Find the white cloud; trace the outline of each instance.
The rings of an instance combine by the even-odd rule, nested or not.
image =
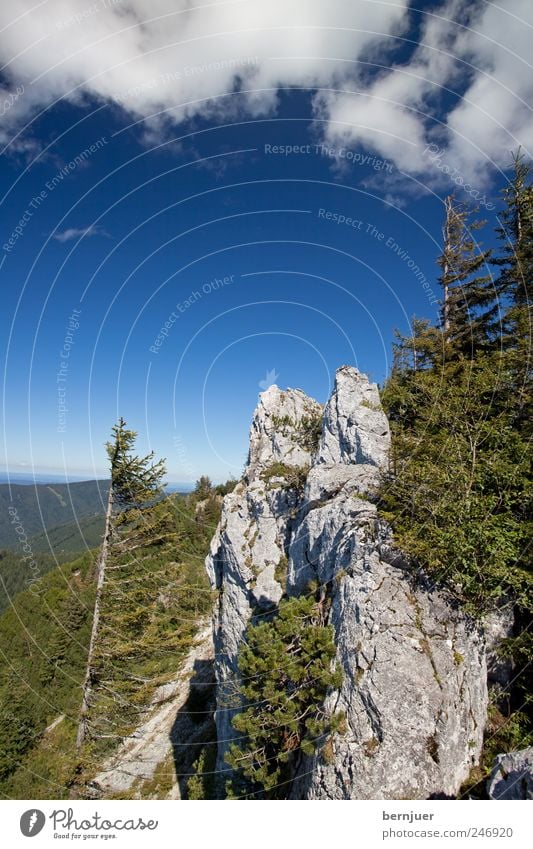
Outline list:
[[[510,147],[533,145],[531,112],[522,101],[530,102],[533,91],[531,68],[526,62],[531,35],[531,0],[508,0],[505,8],[463,0],[446,0],[436,11],[425,14],[418,44],[409,59],[389,67],[397,35],[406,36],[409,22],[408,0],[197,0],[52,0],[36,4],[34,0],[13,0],[0,6],[0,56],[9,84],[0,95],[0,102],[19,86],[25,89],[3,112],[0,139],[7,143],[26,121],[61,97],[77,103],[87,95],[121,105],[154,137],[166,121],[207,114],[222,115],[244,109],[254,116],[276,110],[279,86],[292,86],[321,89],[314,102],[327,140],[367,146],[412,174],[423,174],[432,168],[421,154],[428,141],[440,141],[456,166],[482,180],[487,159],[503,165]],[[462,100],[449,95],[467,83]],[[27,144],[31,128],[15,144]],[[374,62],[374,73],[369,73],[368,59]]]
[[[53,234],[53,238],[61,243],[67,242],[80,237],[89,237],[101,235],[104,236],[108,236],[104,229],[97,225],[91,225],[84,228],[68,228],[62,231],[57,232]]]
[[[438,10],[438,15],[426,17],[418,45],[408,63],[391,67],[361,92],[354,94],[336,91],[316,100],[320,115],[329,117],[328,138],[333,142],[341,137],[344,142],[361,143],[394,160],[399,167],[408,173],[443,180],[442,171],[432,171],[429,159],[422,154],[428,143],[437,143],[443,151],[448,167],[481,186],[487,181],[492,166],[507,168],[510,160],[509,151],[520,145],[533,152],[533,80],[529,45],[533,32],[530,0],[509,0],[505,10],[490,4],[470,4],[464,0],[450,0]]]
[[[309,86],[327,84],[343,69],[343,60],[354,60],[375,37],[393,30],[404,14],[407,0],[394,0],[386,4],[363,0],[347,3],[343,0],[139,0],[50,0],[42,5],[23,0],[13,0],[0,6],[1,56],[14,80],[25,84],[25,92],[6,116],[13,121],[63,95],[74,101],[85,92],[117,102],[142,118],[159,110],[172,109],[176,119],[209,111],[214,105],[210,101],[234,90],[236,77],[241,78],[243,88],[252,90],[247,99],[249,108],[262,113],[275,105],[277,87],[284,84]]]

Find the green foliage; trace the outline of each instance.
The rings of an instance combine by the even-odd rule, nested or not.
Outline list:
[[[56,561],[52,555],[39,552],[35,552],[31,555],[32,567],[30,568],[29,563],[19,551],[0,550],[0,613],[7,609],[18,593],[28,588],[36,577],[44,575],[56,567]]]
[[[381,503],[382,513],[392,522],[399,544],[435,577],[446,582],[471,610],[481,612],[508,595],[521,604],[527,604],[529,578],[523,553],[531,530],[526,519],[531,497],[527,444],[514,426],[514,411],[506,396],[507,386],[503,360],[499,354],[481,354],[474,360],[443,364],[441,368],[394,373],[383,391],[383,403],[390,417],[393,440],[391,473],[383,489]]]
[[[496,310],[494,302],[494,289],[490,274],[479,276],[480,269],[487,268],[490,252],[481,250],[477,240],[477,233],[483,226],[485,222],[469,220],[469,209],[451,196],[445,199],[445,221],[443,229],[443,251],[437,262],[441,269],[439,280],[443,291],[443,298],[441,314],[441,325],[445,342],[449,349],[448,356],[453,353],[463,353],[470,354],[487,341],[489,326]]]
[[[90,742],[86,754],[89,763],[96,763],[139,724],[149,705],[156,688],[172,677],[192,645],[200,623],[211,610],[212,596],[203,562],[220,513],[219,503],[213,498],[201,499],[202,493],[197,492],[189,496],[171,496],[141,511],[130,510],[110,549],[101,601],[100,627],[94,654],[88,728]]]
[[[462,787],[459,796],[461,798],[466,797],[474,799],[487,799],[486,783],[491,773],[495,757],[502,752],[509,752],[522,749],[533,745],[533,738],[530,719],[525,711],[516,711],[510,715],[504,715],[495,705],[489,705],[488,722],[485,729],[484,744],[480,763],[472,769],[468,778]]]
[[[319,413],[303,416],[299,423],[298,431],[301,437],[301,443],[304,448],[313,454],[318,448],[322,430],[322,412]]]
[[[275,567],[274,577],[276,581],[280,584],[285,594],[287,580],[288,568],[288,560],[285,554],[282,554],[278,562]]]
[[[214,490],[217,495],[224,496],[228,494],[234,490],[238,483],[238,481],[232,478],[226,481],[225,483],[217,485]]]
[[[38,779],[37,764],[33,761],[32,753],[48,745],[51,736],[44,729],[64,714],[61,735],[73,746],[75,731],[73,719],[77,711],[90,630],[90,612],[94,598],[94,555],[90,553],[77,560],[47,574],[29,590],[19,593],[10,609],[0,619],[0,788],[5,795],[17,798],[42,798],[44,790]],[[55,753],[56,764],[65,784],[53,790],[53,797],[60,797],[66,793],[67,771],[72,776],[76,761],[71,748],[68,764],[63,761],[62,752]]]
[[[105,518],[102,512],[101,515],[83,518],[71,523],[52,528],[44,533],[37,535],[31,539],[31,545],[34,552],[53,552],[54,557],[61,562],[67,562],[73,560],[78,555],[90,549],[99,547],[102,541],[105,524]]]
[[[271,488],[278,488],[303,490],[309,470],[309,466],[292,466],[282,462],[276,461],[264,470],[261,474],[261,479]],[[276,481],[279,477],[282,481]]]
[[[497,231],[501,241],[500,254],[493,262],[500,269],[496,285],[501,296],[508,299],[509,306],[503,326],[506,347],[526,351],[525,344],[530,335],[529,312],[533,298],[533,208],[532,165],[520,150],[513,156],[513,176],[503,191],[504,208],[500,216],[501,225]]]
[[[213,797],[213,779],[215,774],[216,758],[216,744],[211,743],[203,748],[199,756],[195,761],[193,765],[194,773],[188,780],[187,785],[187,798],[190,800],[208,799]]]
[[[112,440],[105,445],[110,462],[113,503],[114,508],[120,510],[139,508],[145,504],[152,501],[162,493],[161,481],[166,471],[164,460],[154,462],[154,451],[144,457],[140,457],[132,453],[137,435],[135,431],[126,428],[126,423],[121,417],[118,422],[112,429]]]
[[[233,718],[233,726],[244,736],[238,744],[232,744],[227,758],[229,765],[255,788],[259,788],[272,798],[282,798],[287,795],[294,769],[303,755],[312,755],[336,728],[336,719],[324,710],[324,700],[329,689],[341,687],[342,671],[334,668],[335,650],[332,627],[324,625],[322,606],[309,596],[282,601],[277,615],[272,620],[249,626],[239,654],[239,669],[242,677],[239,692],[244,701],[243,709]]]
[[[531,686],[526,671],[533,657],[533,647],[528,632],[533,613],[533,601],[529,550],[532,530],[530,449],[533,393],[529,361],[531,342],[530,311],[533,275],[533,195],[530,166],[519,153],[514,159],[514,174],[504,194],[500,253],[489,260],[500,272],[495,282],[476,274],[489,257],[476,249],[465,210],[449,203],[444,231],[445,245],[438,264],[442,267],[443,304],[441,328],[433,328],[427,321],[415,319],[410,337],[397,336],[393,370],[381,397],[392,427],[391,471],[381,490],[381,513],[392,523],[398,543],[422,569],[448,587],[467,611],[480,616],[502,603],[514,603],[517,616],[517,634],[503,646],[516,665],[513,682],[506,704],[498,706],[507,713],[496,735],[499,750],[527,746],[531,738]],[[487,770],[493,749],[487,742],[482,769]],[[454,661],[459,665],[463,659],[457,654]]]
[[[82,783],[92,777],[103,759],[143,715],[156,685],[172,677],[194,640],[198,625],[211,609],[211,595],[203,563],[220,510],[219,501],[214,496],[198,509],[198,495],[174,495],[140,511],[130,510],[117,533],[102,603],[105,611],[96,658],[97,679],[89,714],[90,728],[96,735],[78,755],[75,747],[81,688],[85,671],[95,593],[95,553],[90,553],[47,574],[30,590],[17,594],[13,608],[0,617],[0,793],[13,798],[69,798],[73,787],[83,796]],[[160,775],[154,776],[156,794],[173,771],[171,762]],[[56,728],[44,731],[63,716]]]
[[[201,498],[205,498],[211,493],[212,489],[212,484],[210,478],[207,476],[201,476],[197,482],[196,480],[195,493]]]
[[[300,443],[302,447],[313,454],[318,448],[322,427],[322,411],[316,412],[314,410],[297,420],[287,415],[280,416],[272,415],[272,423],[276,429],[279,429],[285,436],[289,436]]]

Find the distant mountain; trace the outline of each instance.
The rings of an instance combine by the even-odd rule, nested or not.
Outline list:
[[[95,477],[87,475],[72,475],[52,473],[32,472],[24,472],[8,471],[4,469],[0,469],[0,484],[6,483],[27,485],[42,484],[46,485],[55,483],[70,484],[77,482],[93,481]]]
[[[12,484],[0,484],[0,548],[8,548],[16,551],[31,537],[61,526],[104,515],[108,492],[109,482],[105,480],[94,480],[67,484],[55,483],[30,485]],[[72,550],[79,550],[80,546],[76,545]]]
[[[31,569],[22,549],[0,549],[0,614],[9,606],[19,592],[28,588],[30,582],[39,576],[41,577],[59,565],[73,560],[100,546],[104,530],[105,518],[102,514],[58,526],[40,534],[29,538]]]

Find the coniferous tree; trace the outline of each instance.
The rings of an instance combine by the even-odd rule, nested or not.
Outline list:
[[[115,514],[120,523],[130,511],[137,510],[156,499],[162,492],[162,479],[166,471],[163,459],[154,463],[154,451],[142,458],[133,453],[137,432],[127,429],[125,420],[121,417],[118,423],[112,429],[113,440],[105,444],[110,464],[111,477],[106,514],[104,537],[97,565],[97,583],[91,635],[90,639],[77,738],[77,746],[81,747],[85,739],[87,731],[87,718],[93,681],[93,660],[99,627],[102,597],[107,561],[115,526]]]
[[[495,293],[490,275],[479,276],[479,272],[488,261],[491,251],[480,251],[474,234],[485,225],[482,221],[469,221],[469,209],[463,204],[456,202],[453,196],[445,198],[445,220],[443,228],[443,250],[437,262],[441,269],[439,280],[443,293],[440,325],[447,347],[446,358],[450,359],[459,353],[470,354],[487,342],[489,321],[493,314]]]
[[[525,306],[530,306],[533,295],[533,206],[532,165],[519,150],[513,157],[513,174],[509,184],[503,191],[504,208],[500,216],[501,225],[496,229],[502,243],[502,255],[493,262],[501,268],[498,280],[498,287],[501,295],[508,298],[509,304],[507,316],[511,328],[519,326],[519,309]]]
[[[494,260],[494,264],[501,270],[496,284],[503,303],[502,310],[501,346],[506,355],[506,363],[510,376],[509,395],[514,398],[517,415],[523,427],[531,422],[532,392],[531,356],[532,338],[531,305],[533,297],[533,193],[531,164],[519,150],[513,157],[513,174],[509,184],[503,191],[504,208],[500,216],[501,225],[497,230],[501,245],[501,255]]]
[[[210,479],[207,475],[202,475],[196,482],[195,493],[201,497],[205,498],[211,493],[212,489],[212,484]]]
[[[412,557],[412,563],[447,587],[466,610],[480,617],[502,604],[514,606],[516,635],[506,641],[505,650],[514,663],[514,676],[508,692],[500,695],[493,726],[490,717],[483,770],[490,768],[495,752],[530,745],[532,703],[526,673],[532,657],[531,625],[533,610],[529,549],[531,537],[531,467],[529,456],[532,417],[530,304],[533,272],[533,197],[530,166],[519,152],[514,158],[514,173],[504,193],[505,207],[501,216],[499,256],[493,257],[475,247],[465,209],[448,198],[440,262],[443,299],[439,329],[417,318],[409,336],[397,336],[393,369],[381,396],[392,427],[391,469],[382,489],[381,513],[392,523],[398,545]],[[495,280],[481,274],[483,264],[489,261],[500,270]]]
[[[244,708],[233,718],[233,725],[243,736],[239,742],[231,745],[227,760],[235,771],[272,798],[285,798],[290,788],[290,781],[302,755],[313,755],[316,750],[324,747],[331,735],[343,727],[343,715],[329,715],[323,704],[329,688],[339,688],[342,683],[342,670],[333,668],[336,651],[332,627],[324,623],[324,600],[317,603],[312,596],[282,600],[277,616],[268,622],[261,622],[249,627],[239,655],[239,670],[243,678],[238,690],[245,701]]]
[[[509,367],[494,341],[494,286],[489,277],[479,277],[478,270],[489,259],[487,252],[478,252],[468,229],[467,209],[447,198],[442,253],[438,260],[443,296],[440,331],[421,319],[414,320],[411,336],[399,336],[394,350],[394,367],[382,394],[392,427],[391,474],[383,495],[383,508],[394,525],[401,543],[423,566],[456,589],[463,601],[478,612],[498,603],[499,598],[510,597],[527,607],[527,560],[523,553],[527,538],[528,470],[526,436],[517,427],[517,390],[508,379]],[[509,322],[518,320],[520,297],[515,293],[520,272],[517,255],[527,272],[530,248],[522,244],[530,216],[531,191],[527,186],[527,172],[520,160],[512,188],[506,194],[509,203],[504,218],[515,237],[514,250],[508,249],[501,263],[505,280],[498,288],[507,290]],[[513,358],[518,365],[525,357],[521,356]]]

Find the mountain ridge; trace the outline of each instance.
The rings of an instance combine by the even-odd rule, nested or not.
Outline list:
[[[32,537],[51,529],[93,516],[104,515],[109,484],[108,480],[92,480],[66,484],[57,483],[47,484],[0,484],[0,548],[11,548],[16,550],[20,543],[21,536]]]

